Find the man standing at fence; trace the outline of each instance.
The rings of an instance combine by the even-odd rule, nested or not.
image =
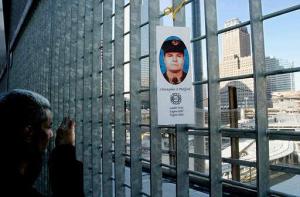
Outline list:
[[[29,197],[42,196],[32,187],[39,174],[42,166],[42,158],[49,141],[53,134],[51,126],[52,124],[52,115],[49,101],[39,94],[25,90],[14,90],[0,97],[0,128],[1,132],[0,145],[1,161],[0,168],[2,181],[0,192],[0,196],[27,196]]]

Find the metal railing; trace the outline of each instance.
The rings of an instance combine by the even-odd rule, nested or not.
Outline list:
[[[213,196],[222,196],[223,192],[230,193],[249,193],[260,196],[275,195],[286,195],[270,190],[269,170],[288,173],[299,174],[299,168],[270,163],[268,145],[269,140],[300,141],[299,133],[283,131],[273,131],[268,129],[266,86],[266,76],[300,72],[300,67],[271,71],[266,71],[264,47],[263,22],[277,16],[300,10],[300,4],[265,15],[262,14],[261,0],[249,0],[250,19],[239,24],[221,29],[217,29],[217,9],[216,0],[194,0],[186,1],[185,6],[192,5],[192,38],[195,76],[193,82],[196,95],[196,108],[203,109],[202,115],[197,116],[197,125],[177,125],[161,126],[157,125],[156,64],[156,27],[165,16],[159,11],[160,0],[131,0],[128,4],[118,0],[58,0],[48,1],[44,0],[36,5],[28,24],[23,24],[23,18],[17,27],[24,27],[22,35],[14,35],[10,44],[13,61],[13,66],[10,70],[10,88],[21,87],[37,90],[50,98],[53,108],[55,126],[67,114],[76,119],[76,144],[77,158],[84,162],[84,188],[87,196],[125,196],[128,188],[133,196],[162,196],[164,178],[172,179],[176,185],[176,196],[189,196],[189,188],[195,188]],[[254,82],[254,104],[255,128],[221,128],[220,83],[241,80],[251,78]],[[251,30],[253,73],[220,78],[219,65],[219,46],[218,39],[221,34],[250,25]],[[256,162],[222,157],[222,138],[244,138],[256,140]],[[251,184],[251,177],[242,181],[223,178],[222,164],[243,166],[255,173],[256,185]],[[142,98],[145,93],[149,94],[145,99],[149,107],[149,120],[143,122],[141,115]],[[184,6],[176,15],[174,26],[186,26]],[[144,59],[150,84],[142,87],[141,64]],[[199,164],[209,162],[209,169],[190,169],[191,159],[200,160]],[[143,170],[150,174],[150,193],[143,192]],[[45,45],[41,51],[37,51],[42,44],[32,39],[31,35],[42,40],[43,34],[35,30],[45,27],[46,34]],[[148,148],[142,147],[141,135],[146,127],[150,134],[150,143]],[[201,5],[205,13],[205,35],[201,35]],[[166,138],[162,136],[167,134],[172,143],[167,150],[162,148],[162,144]],[[195,152],[190,152],[189,137],[194,136]],[[148,28],[148,39],[142,41],[142,28]],[[207,59],[207,79],[205,79],[202,58]],[[206,41],[207,56],[203,57],[201,41]],[[130,168],[130,182],[126,183],[125,168]],[[141,47],[147,43],[149,54],[141,54]],[[50,25],[46,26],[48,21],[42,18],[43,10],[51,20]],[[208,85],[208,99],[204,99],[203,90]],[[147,150],[151,158],[143,158],[142,150]],[[125,9],[129,9],[130,20],[126,21]],[[163,155],[174,161],[169,163],[162,160]],[[25,50],[33,54],[24,59]],[[125,51],[129,49],[129,60],[125,59]],[[47,179],[47,169],[44,169],[42,176]],[[178,5],[182,0],[173,0],[173,5]],[[129,38],[129,46],[125,46],[125,37]],[[208,109],[204,110],[204,100],[208,102]],[[148,20],[141,22],[142,13]],[[22,67],[24,61],[32,67]],[[124,33],[125,25],[129,25],[129,30]],[[207,126],[204,122],[207,113]],[[126,72],[131,74],[127,80]],[[26,17],[29,7],[24,12]],[[130,139],[126,138],[130,133]],[[199,141],[203,147],[199,146]]]

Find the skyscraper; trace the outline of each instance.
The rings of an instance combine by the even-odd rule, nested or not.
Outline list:
[[[295,90],[295,86],[294,75],[293,73],[287,73],[285,74],[268,76],[267,79],[267,97],[270,101],[272,96],[271,96],[273,92],[293,91]],[[286,68],[290,68],[294,67],[293,63],[286,60],[279,59],[274,57],[266,57],[265,60],[266,66],[266,70],[269,71],[280,70]]]
[[[225,59],[234,56],[242,57],[246,57],[251,55],[250,50],[250,37],[248,32],[247,27],[240,27],[242,28],[235,29],[228,32],[225,32],[222,36],[223,46],[222,44],[223,50],[223,59]],[[236,25],[241,23],[239,19],[235,18],[225,22],[225,28]]]
[[[250,36],[248,32],[247,27],[242,27],[223,33],[222,36],[222,57],[219,68],[220,70],[220,78],[234,76],[249,74],[253,73],[252,60],[250,46]],[[238,105],[243,106],[247,105],[247,107],[253,106],[253,92],[254,88],[253,79],[243,79],[236,81],[222,82],[220,85],[221,105],[224,109],[228,107],[228,86],[235,86],[237,89]],[[239,19],[233,19],[225,22],[225,27],[233,26],[241,23]]]
[[[245,75],[253,73],[253,66],[251,53],[250,36],[248,32],[247,27],[242,27],[227,32],[222,34],[222,56],[219,67],[220,71],[220,78],[234,76]],[[254,82],[252,78],[248,79],[243,79],[235,81],[229,81],[220,83],[221,107],[226,109],[228,106],[228,86],[235,86],[237,89],[238,105],[241,107],[253,107],[254,103]],[[289,73],[287,74],[275,75],[267,77],[267,97],[271,103],[271,98],[272,92],[284,91],[288,91],[295,90],[294,73]],[[266,57],[265,60],[266,67],[266,71],[280,70],[285,68],[289,68],[293,67],[293,63],[286,60],[281,60],[277,58],[273,57]],[[235,18],[225,22],[225,27],[233,26],[241,23],[240,20]]]

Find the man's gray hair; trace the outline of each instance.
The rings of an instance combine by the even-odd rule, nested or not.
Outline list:
[[[45,109],[51,109],[49,101],[46,98],[39,94],[28,90],[20,89],[15,89],[11,91],[0,96],[0,130],[5,129],[5,130],[9,129],[11,130],[29,125],[36,126],[45,120]],[[12,132],[14,131],[9,131]]]

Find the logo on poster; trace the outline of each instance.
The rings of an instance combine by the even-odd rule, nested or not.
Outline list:
[[[182,98],[180,93],[172,93],[170,96],[170,100],[172,104],[177,105],[178,105],[182,102]]]

